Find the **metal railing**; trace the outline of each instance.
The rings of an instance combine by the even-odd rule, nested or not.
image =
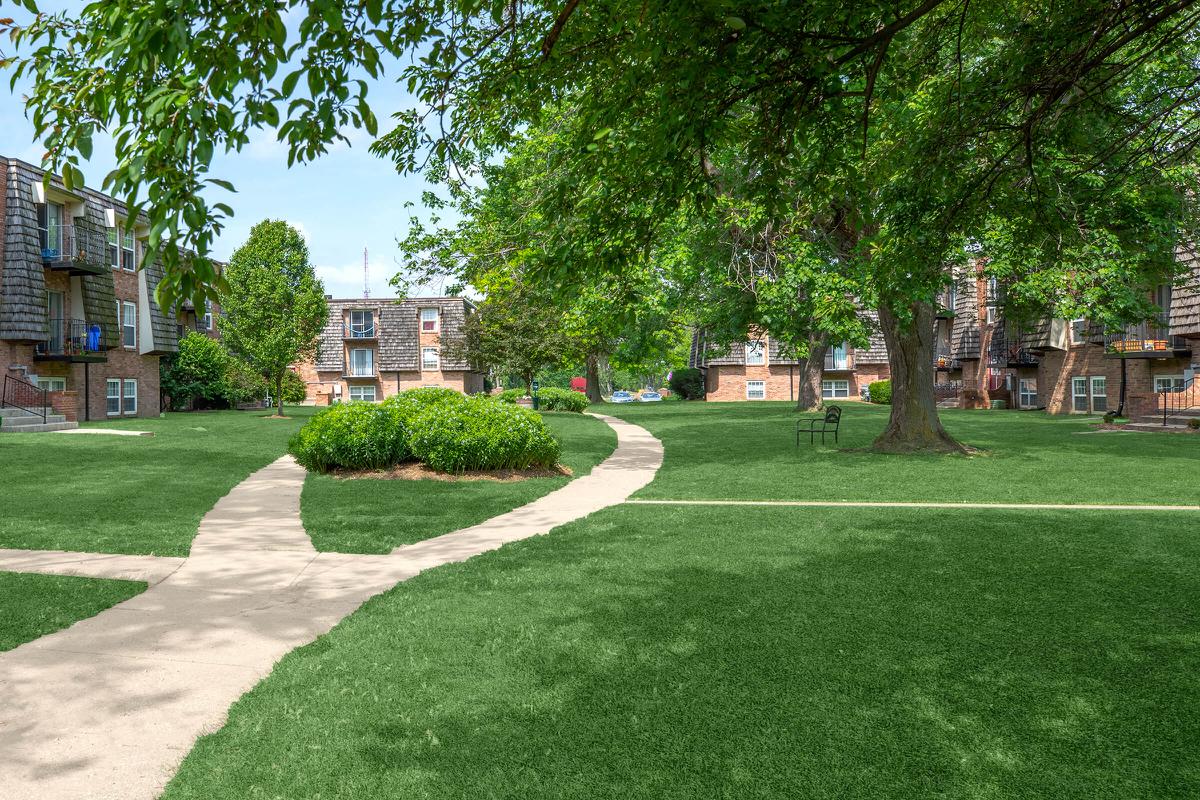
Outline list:
[[[66,261],[79,261],[100,263],[103,257],[105,241],[102,234],[88,227],[81,228],[71,224],[63,224],[53,231],[44,231],[39,237],[43,262],[47,264]]]
[[[376,327],[373,321],[369,323],[345,323],[344,330],[344,338],[353,339],[371,339],[376,338]]]
[[[963,386],[962,381],[951,381],[953,382],[940,383],[934,384],[933,391],[935,402],[939,402],[954,399],[960,396]]]
[[[950,371],[961,367],[960,362],[956,359],[952,358],[949,352],[940,352],[935,355],[933,359],[933,365],[936,370]]]
[[[823,365],[824,370],[829,371],[850,371],[855,369],[855,356],[851,353],[844,353],[841,358],[836,358],[832,352],[826,354]]]
[[[36,355],[53,356],[77,356],[100,355],[106,351],[105,342],[105,329],[103,323],[72,319],[50,319],[49,324],[49,335],[47,339],[36,344],[35,351]]]
[[[1039,356],[1021,344],[1020,339],[1010,339],[1004,336],[993,336],[990,346],[991,363],[995,365],[1014,366],[1036,366],[1039,362]]]
[[[1104,335],[1102,340],[1106,351],[1117,354],[1138,353],[1152,353],[1182,350],[1190,350],[1190,345],[1186,339],[1171,334],[1169,330],[1169,322],[1166,315],[1162,315],[1154,321],[1128,326],[1119,333]]]
[[[1200,396],[1194,377],[1185,381],[1180,385],[1159,391],[1159,401],[1163,417],[1162,425],[1166,426],[1171,412],[1176,412],[1186,411],[1200,407]]]
[[[33,384],[10,375],[5,375],[3,383],[3,388],[0,394],[0,408],[12,407],[41,418],[45,424],[47,416],[46,410],[48,403],[48,391]]]

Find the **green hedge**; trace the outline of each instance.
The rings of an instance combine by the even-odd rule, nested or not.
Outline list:
[[[493,399],[502,403],[516,404],[519,399],[527,396],[524,389],[508,389],[491,396]]]
[[[673,370],[669,382],[669,387],[672,393],[685,400],[694,400],[703,399],[705,395],[704,379],[701,370],[693,368],[679,368]]]
[[[409,442],[414,457],[436,470],[447,472],[511,468],[552,467],[560,457],[560,447],[539,415],[532,411],[483,396],[466,398],[461,404],[430,407],[411,422]]]
[[[560,411],[581,413],[588,407],[589,402],[585,394],[572,390],[552,387],[548,387],[538,390],[539,410]]]
[[[870,402],[877,404],[885,404],[890,405],[892,398],[892,386],[890,380],[882,380],[869,383],[869,392]]]
[[[469,398],[449,389],[426,388],[404,391],[379,404],[355,403],[337,404],[317,413],[289,442],[289,451],[304,468],[324,473],[336,469],[379,469],[414,458],[436,470],[451,472],[508,468],[553,467],[560,455],[559,445],[537,413],[481,395]]]
[[[303,379],[296,373],[288,369],[284,374],[282,395],[284,402],[288,404],[298,404],[304,402],[307,397],[307,388]]]

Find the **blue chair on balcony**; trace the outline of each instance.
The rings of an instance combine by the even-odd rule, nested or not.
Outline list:
[[[94,323],[88,328],[86,348],[88,352],[99,352],[101,348],[101,329],[98,324]]]

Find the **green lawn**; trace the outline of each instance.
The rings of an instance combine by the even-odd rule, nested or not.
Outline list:
[[[0,547],[186,556],[202,516],[230,489],[254,471],[285,454],[288,437],[314,412],[312,408],[289,408],[294,418],[282,420],[264,418],[265,412],[170,413],[159,419],[140,419],[98,424],[94,427],[117,427],[154,432],[154,437],[70,436],[51,434],[3,434],[0,440],[4,455],[4,493],[21,501],[8,503],[0,517]]]
[[[141,582],[21,573],[0,572],[0,608],[4,612],[0,617],[0,652],[69,626],[79,620],[90,617],[145,590],[147,585]]]
[[[1184,504],[1200,504],[1200,437],[1131,432],[1097,433],[1083,418],[1014,411],[944,411],[941,416],[949,433],[986,452],[968,457],[878,455],[863,451],[886,424],[888,408],[845,402],[840,442],[796,447],[793,433],[796,416],[790,403],[694,403],[606,405],[606,411],[647,428],[665,443],[665,465],[657,480],[636,495],[641,498],[893,501],[947,501]]]
[[[286,657],[269,678],[234,706],[226,728],[201,740],[163,796],[168,799],[268,798],[678,798],[1190,798],[1200,795],[1200,610],[1200,535],[1178,515],[630,506],[626,505],[467,562],[430,571],[375,599],[324,638]]]
[[[538,478],[510,483],[471,481],[341,479],[325,475],[309,474],[302,495],[302,520],[318,550],[359,553],[386,553],[400,545],[412,543],[475,524],[536,499],[569,482],[568,477]],[[566,413],[548,413],[543,416],[562,445],[562,461],[579,477],[610,454],[617,444],[615,434],[606,424],[592,417]]]

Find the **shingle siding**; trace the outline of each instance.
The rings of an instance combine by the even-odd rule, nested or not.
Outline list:
[[[972,360],[980,358],[980,331],[978,313],[978,290],[973,270],[966,275],[957,277],[955,311],[950,337],[950,357],[956,360]]]
[[[4,255],[4,282],[0,290],[0,339],[35,341],[45,339],[49,333],[46,307],[46,290],[38,231],[36,209],[32,192],[32,183],[41,179],[41,175],[20,162],[8,161],[5,166],[7,174],[5,244]]]
[[[1200,257],[1195,246],[1179,247],[1177,258],[1190,266],[1190,274],[1183,284],[1175,287],[1172,293],[1169,322],[1171,333],[1182,336],[1200,337]]]
[[[443,342],[461,337],[467,312],[474,309],[466,299],[452,298],[409,298],[397,300],[337,299],[329,301],[329,319],[320,336],[316,365],[318,371],[342,371],[344,367],[344,320],[349,310],[371,310],[377,325],[378,343],[377,369],[381,372],[420,371],[419,308],[438,307],[440,316],[439,340]],[[441,371],[471,370],[465,361],[449,358],[443,354],[441,360]]]
[[[143,267],[147,284],[153,336],[153,351],[159,353],[172,353],[178,351],[178,335],[175,321],[164,313],[158,304],[155,294],[157,288],[164,275],[164,268],[157,258],[154,262]]]

